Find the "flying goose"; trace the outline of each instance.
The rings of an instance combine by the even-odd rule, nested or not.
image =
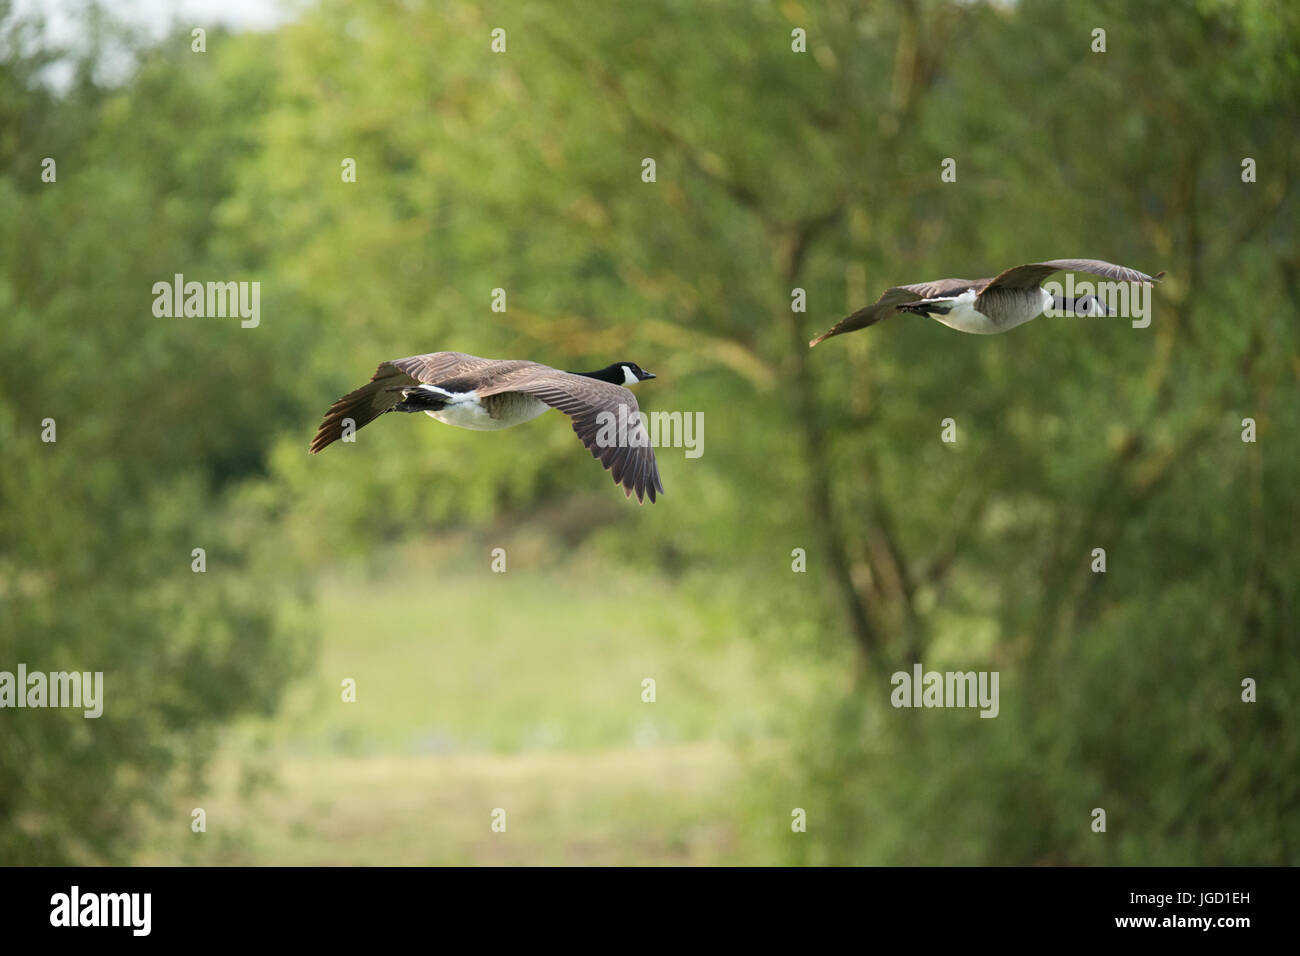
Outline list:
[[[810,348],[828,338],[869,326],[898,311],[927,315],[959,331],[980,334],[1001,333],[1031,320],[1048,308],[1062,308],[1086,314],[1095,311],[1110,313],[1108,307],[1095,296],[1068,299],[1050,294],[1039,286],[1042,281],[1057,271],[1086,272],[1113,280],[1149,284],[1159,280],[1164,272],[1152,276],[1118,265],[1093,259],[1061,259],[1012,267],[989,280],[944,279],[890,288],[874,303],[848,316],[809,343]]]
[[[357,430],[386,412],[423,412],[446,424],[473,430],[496,430],[521,424],[554,407],[569,416],[578,437],[630,497],[635,492],[640,503],[663,492],[655,458],[634,397],[624,386],[657,377],[631,362],[618,362],[594,372],[571,373],[529,361],[485,359],[458,352],[438,352],[382,362],[369,383],[337,400],[328,410],[308,450],[314,455],[342,436],[345,420],[351,419]]]

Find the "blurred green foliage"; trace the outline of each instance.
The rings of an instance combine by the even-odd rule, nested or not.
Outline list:
[[[40,82],[50,54],[15,20],[0,28],[0,293],[6,347],[0,354],[0,662],[106,671],[111,704],[95,725],[67,712],[0,718],[0,861],[116,860],[133,852],[137,809],[164,807],[176,769],[201,767],[219,727],[244,713],[270,713],[312,648],[295,610],[304,589],[341,567],[360,580],[382,572],[393,545],[538,528],[553,550],[538,558],[590,584],[590,614],[619,629],[592,562],[616,563],[645,579],[618,598],[626,622],[672,598],[694,615],[702,647],[747,641],[767,664],[763,729],[783,745],[753,762],[737,829],[765,849],[746,859],[847,863],[1296,863],[1300,852],[1296,633],[1300,460],[1296,104],[1300,102],[1300,8],[1286,0],[1136,5],[1118,2],[896,3],[405,4],[324,2],[269,34],[208,33],[207,54],[191,54],[188,30],[137,49],[129,76],[106,83],[84,58],[67,90]],[[642,408],[704,411],[705,456],[659,452],[667,496],[652,508],[629,505],[556,420],[493,436],[387,419],[314,459],[304,453],[318,414],[385,358],[444,348],[586,369],[630,358],[660,375],[639,392]],[[1003,336],[973,338],[909,316],[807,351],[806,340],[889,285],[1065,256],[1099,257],[1167,276],[1148,330],[1114,319],[1044,319]],[[930,669],[999,670],[1002,713],[893,710],[888,675],[916,659]],[[261,281],[263,322],[153,318],[151,285],[180,271],[188,278]],[[809,810],[809,833],[790,838],[792,806]],[[518,736],[484,728],[485,746],[513,748]],[[462,612],[414,632],[475,626]],[[208,548],[208,574],[190,572],[190,549]],[[40,182],[42,157],[58,158],[58,184]],[[59,443],[40,443],[42,418],[58,420]],[[790,551],[808,549],[808,574],[791,574]],[[955,447],[937,440],[945,417],[959,422]],[[1259,703],[1240,702],[1243,677],[1259,681]],[[489,51],[492,28],[507,29],[507,52]],[[1107,835],[1088,828],[1097,806],[1109,813]],[[808,313],[790,311],[793,288],[807,290]],[[807,30],[808,53],[791,52],[792,29]],[[1244,417],[1258,422],[1259,442],[1240,441]],[[1096,547],[1107,549],[1107,574],[1088,569]],[[1258,182],[1241,182],[1243,158],[1256,160]],[[357,183],[341,182],[343,159],[356,159]],[[939,180],[946,157],[957,159],[957,182]],[[507,312],[490,311],[494,288],[507,290]],[[698,709],[688,735],[709,736]]]

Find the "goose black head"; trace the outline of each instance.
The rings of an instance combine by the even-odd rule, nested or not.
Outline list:
[[[577,373],[581,375],[624,386],[632,385],[642,381],[655,378],[655,374],[648,372],[633,362],[624,361],[614,363],[602,369],[593,372]]]

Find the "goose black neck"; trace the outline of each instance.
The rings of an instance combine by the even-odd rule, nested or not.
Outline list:
[[[593,371],[585,372],[578,372],[570,373],[607,382],[612,384],[621,385],[624,381],[624,374],[620,364],[614,364],[605,368]]]

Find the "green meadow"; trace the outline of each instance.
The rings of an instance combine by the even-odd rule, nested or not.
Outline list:
[[[341,569],[322,576],[306,623],[319,642],[318,664],[290,690],[274,719],[248,719],[226,733],[208,774],[205,796],[177,802],[172,816],[152,820],[139,862],[170,864],[420,865],[431,864],[748,864],[779,861],[765,841],[772,826],[756,831],[746,817],[760,770],[782,760],[788,743],[781,713],[795,692],[810,693],[809,662],[800,662],[804,687],[793,687],[743,639],[696,636],[728,625],[719,608],[685,594],[666,579],[627,573],[582,556],[558,561],[536,542],[508,545],[506,573],[490,572],[490,549],[473,542],[396,549],[379,563],[389,568],[365,577]],[[206,810],[206,832],[191,832],[193,805]],[[490,813],[505,808],[506,832],[493,832]],[[344,702],[343,679],[356,681],[356,702]],[[790,808],[773,805],[769,813],[789,817]],[[541,555],[537,571],[524,562]]]

